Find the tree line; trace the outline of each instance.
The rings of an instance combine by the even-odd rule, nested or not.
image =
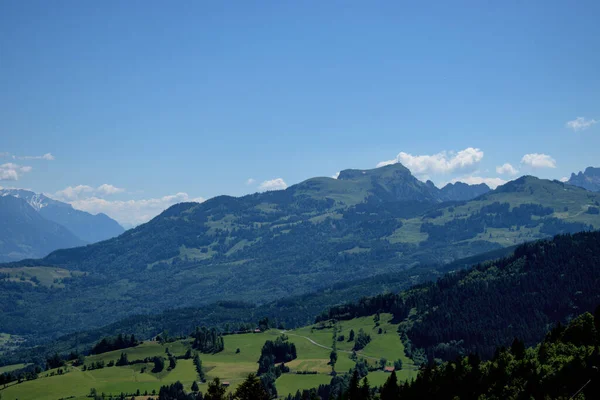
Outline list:
[[[317,322],[332,319],[343,320],[385,312],[393,313],[395,322],[408,321],[400,324],[400,332],[407,349],[416,351],[421,349],[426,360],[452,360],[458,356],[474,353],[485,359],[492,357],[497,346],[509,346],[514,337],[519,337],[528,345],[532,345],[542,338],[548,326],[557,321],[564,322],[573,317],[575,312],[592,311],[594,306],[600,302],[600,293],[597,289],[600,285],[600,232],[584,232],[571,235],[558,235],[552,239],[519,245],[512,255],[498,260],[478,264],[468,269],[446,274],[434,282],[418,285],[399,294],[389,293],[361,299],[357,302],[333,307],[316,318]]]

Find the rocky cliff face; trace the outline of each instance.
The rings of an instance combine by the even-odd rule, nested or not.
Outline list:
[[[600,168],[589,167],[583,172],[579,172],[578,174],[572,173],[570,178],[568,182],[569,184],[581,187],[591,191],[600,192]]]

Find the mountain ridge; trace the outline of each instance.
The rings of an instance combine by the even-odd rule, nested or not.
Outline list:
[[[51,198],[45,195],[22,189],[0,189],[0,196],[10,196],[22,198],[26,201],[45,218],[64,226],[82,240],[88,243],[93,243],[108,239],[122,234],[125,230],[114,220],[103,213],[93,214],[73,208],[71,204],[65,203]]]
[[[0,218],[2,225],[0,232],[0,261],[10,261],[34,257],[41,257],[60,247],[71,247],[80,246],[85,243],[66,228],[59,224],[44,218],[23,199],[11,196],[0,196]]]
[[[600,201],[600,195],[567,184],[534,178],[523,178],[467,201],[445,202],[434,196],[432,189],[406,172],[403,166],[391,166],[370,172],[358,170],[341,174],[343,179],[313,178],[283,190],[257,193],[241,197],[219,196],[200,203],[184,203],[172,206],[150,221],[107,241],[73,249],[55,251],[43,259],[14,263],[4,268],[58,268],[73,272],[75,276],[61,281],[66,288],[55,288],[56,300],[43,302],[42,288],[31,287],[24,304],[17,303],[9,294],[23,289],[0,282],[6,289],[0,291],[0,304],[5,304],[6,312],[0,314],[0,325],[15,331],[36,332],[40,335],[63,334],[80,328],[105,325],[128,315],[155,312],[176,307],[191,307],[218,301],[246,301],[262,303],[285,297],[300,295],[351,280],[407,270],[415,266],[445,264],[454,260],[558,234],[600,228],[600,216],[586,212]],[[85,299],[77,303],[57,299],[63,289],[75,298]],[[153,296],[149,303],[146,296],[157,288],[168,296]],[[46,322],[34,326],[34,318]]]

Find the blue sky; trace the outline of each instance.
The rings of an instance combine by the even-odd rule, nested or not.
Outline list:
[[[600,2],[592,1],[424,2],[313,2],[263,1],[253,2],[61,1],[24,1],[0,1],[0,186],[28,188],[53,195],[92,212],[104,211],[128,226],[144,221],[175,201],[208,198],[221,194],[240,195],[266,188],[279,188],[315,176],[331,176],[344,168],[372,168],[384,161],[400,160],[422,179],[430,178],[438,185],[455,180],[501,182],[526,173],[558,179],[600,162],[600,73]],[[510,168],[495,170],[508,162],[517,173],[509,174]]]

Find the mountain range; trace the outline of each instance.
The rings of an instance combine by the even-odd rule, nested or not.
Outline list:
[[[43,217],[23,199],[10,196],[2,196],[0,200],[0,219],[2,228],[0,232],[0,260],[4,261],[17,260],[30,257],[41,257],[58,248],[64,248],[80,246],[86,244],[63,226],[55,222],[48,220]]]
[[[37,258],[42,257],[57,249],[79,246],[104,240],[121,234],[125,231],[120,225],[105,214],[93,215],[89,213],[75,209],[69,204],[52,199],[44,195],[21,189],[0,189],[0,210],[4,219],[3,228],[0,232],[0,261],[14,261],[26,258]]]
[[[0,266],[0,272],[8,276],[0,282],[0,326],[11,332],[47,337],[105,325],[129,315],[154,313],[173,308],[192,307],[217,301],[242,301],[261,303],[309,292],[355,280],[404,271],[416,266],[424,268],[550,236],[600,228],[600,215],[594,212],[600,204],[600,195],[568,184],[525,176],[466,201],[447,201],[470,190],[473,196],[486,188],[455,185],[444,190],[418,180],[402,165],[396,164],[372,170],[344,170],[337,178],[313,178],[281,191],[258,193],[241,197],[219,196],[202,203],[182,203],[171,207],[149,222],[109,240],[83,247],[56,251],[44,258]],[[55,278],[37,283],[29,278],[33,270]],[[406,282],[414,280],[409,273]]]

